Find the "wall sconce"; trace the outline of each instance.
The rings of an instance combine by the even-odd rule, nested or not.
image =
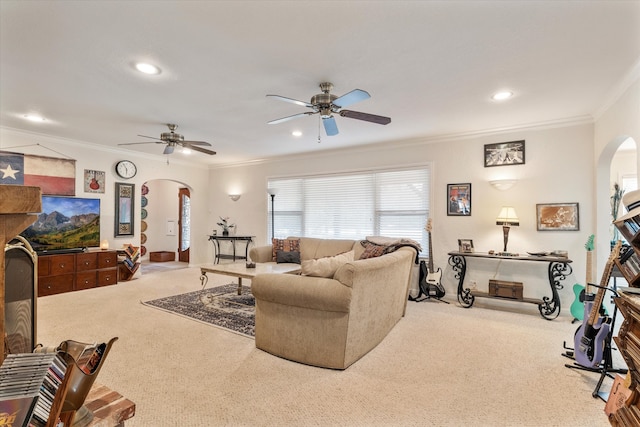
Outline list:
[[[504,252],[507,252],[508,235],[509,235],[510,226],[519,226],[519,220],[515,211],[513,207],[507,206],[503,206],[496,220],[496,225],[503,225]]]
[[[236,201],[240,199],[241,195],[239,194],[229,194],[230,199],[235,202]]]
[[[504,191],[509,189],[513,187],[517,182],[517,180],[513,179],[502,179],[498,180],[493,180],[488,182],[495,188],[501,191]]]
[[[109,241],[105,239],[106,240],[102,240],[100,244],[100,249],[103,250],[108,250],[109,248]]]

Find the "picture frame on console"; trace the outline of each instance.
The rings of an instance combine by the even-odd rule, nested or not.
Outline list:
[[[135,184],[121,183],[115,182],[115,224],[114,235],[115,237],[124,236],[130,236],[134,235],[134,218]]]
[[[460,184],[447,184],[447,216],[471,216],[471,183],[464,183]]]
[[[536,204],[537,231],[579,231],[579,203],[547,203],[545,204]]]
[[[469,239],[458,239],[459,252],[466,253],[473,253],[474,249],[473,240]]]
[[[488,144],[484,145],[484,167],[504,166],[513,165],[520,165],[525,164],[525,140],[520,140],[516,141]]]

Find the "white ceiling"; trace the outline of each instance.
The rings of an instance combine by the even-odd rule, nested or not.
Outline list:
[[[358,145],[438,137],[530,125],[592,119],[616,92],[640,60],[640,2],[636,1],[115,1],[24,1],[0,0],[0,125],[115,148],[120,143],[145,141],[138,134],[158,137],[168,123],[177,123],[185,139],[209,141],[218,155],[191,154],[189,159],[212,164],[243,162],[277,156]],[[270,126],[267,121],[309,110],[264,96],[272,93],[309,102],[323,81],[333,82],[336,96],[357,88],[370,92],[371,98],[348,108],[393,118],[386,126],[337,116],[338,136],[318,138],[318,115],[308,116]],[[142,59],[157,64],[163,70],[159,76],[145,76],[134,70],[131,63]],[[513,99],[498,104],[489,97],[502,88],[515,92]],[[152,144],[125,147],[133,151],[161,154],[163,146]],[[36,124],[24,120],[23,115],[33,112],[46,116],[47,122]],[[290,135],[296,128],[304,133],[297,139]],[[8,141],[0,141],[0,148],[8,146]]]

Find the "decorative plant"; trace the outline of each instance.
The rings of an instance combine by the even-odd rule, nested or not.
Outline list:
[[[229,217],[220,217],[221,222],[218,222],[217,225],[221,227],[222,227],[223,233],[228,233],[231,228],[235,227],[235,224],[230,224],[228,223]]]
[[[620,187],[618,183],[614,183],[613,189],[613,193],[610,198],[611,210],[612,221],[615,221],[618,217],[619,208],[621,200],[625,190]],[[618,234],[619,233],[616,227],[613,227],[613,240],[614,242],[619,239]]]

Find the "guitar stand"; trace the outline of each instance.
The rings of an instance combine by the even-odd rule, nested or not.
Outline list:
[[[408,298],[410,300],[408,301],[417,302],[421,302],[429,300],[435,300],[442,303],[449,304],[449,302],[441,299],[434,296],[430,296],[426,294],[420,289],[418,296],[414,298],[410,294]],[[424,295],[424,298],[420,299],[420,295],[421,296]]]
[[[604,341],[603,356],[603,362],[597,367],[589,367],[583,366],[575,362],[572,364],[565,364],[566,368],[581,370],[589,372],[600,373],[600,377],[594,390],[592,393],[592,397],[601,399],[606,402],[609,396],[609,392],[601,392],[600,389],[605,378],[608,377],[614,379],[613,373],[627,374],[628,369],[622,368],[613,368],[612,353],[612,346],[613,330],[615,325],[615,321],[617,313],[617,307],[614,303],[614,309],[612,319],[611,328]],[[563,342],[563,346],[567,351],[561,355],[574,360],[574,349],[566,346],[566,341]],[[618,297],[616,290],[607,288],[607,290],[611,290]]]

